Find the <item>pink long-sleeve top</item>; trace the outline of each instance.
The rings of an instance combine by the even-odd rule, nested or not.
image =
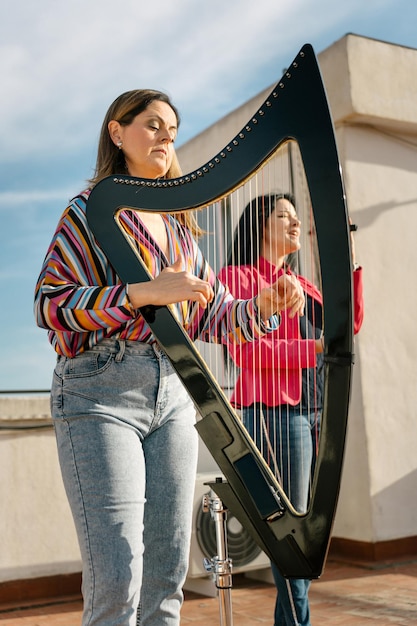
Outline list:
[[[109,337],[150,343],[154,341],[152,333],[139,311],[132,309],[127,296],[126,285],[122,283],[89,229],[86,218],[86,206],[89,194],[87,190],[72,200],[62,216],[47,252],[36,286],[34,307],[37,326],[47,329],[50,342],[58,354],[73,357]],[[120,213],[120,223],[130,241],[137,249],[151,275],[155,277],[168,265],[173,264],[180,254],[183,261],[183,268],[210,282],[214,290],[214,299],[205,310],[192,302],[183,302],[173,305],[177,317],[192,339],[198,338],[208,341],[230,343],[251,341],[278,327],[279,320],[276,316],[265,322],[260,320],[253,297],[246,300],[235,300],[227,289],[215,276],[189,231],[172,216],[167,214],[163,215],[169,241],[170,259],[166,258],[143,224],[135,211],[126,209]]]
[[[302,386],[302,369],[307,368],[316,368],[315,337],[305,339],[301,336],[299,315],[291,319],[285,310],[281,314],[281,323],[275,331],[249,344],[232,346],[231,351],[232,357],[239,369],[239,374],[231,400],[233,405],[239,408],[260,402],[272,407],[287,404],[294,406],[301,402]],[[219,274],[220,280],[227,285],[234,296],[238,298],[246,298],[253,297],[263,288],[271,286],[285,270],[277,268],[261,256],[255,265],[231,266],[222,269]],[[362,272],[360,267],[353,274],[354,300],[354,333],[358,332],[363,322],[363,295]],[[298,277],[305,294],[321,307],[322,303],[322,295],[313,284],[301,276]]]

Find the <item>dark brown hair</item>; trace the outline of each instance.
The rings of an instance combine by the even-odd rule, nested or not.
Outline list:
[[[167,103],[173,110],[179,127],[180,117],[176,108],[172,103],[168,95],[159,91],[148,89],[138,89],[123,93],[111,104],[104,118],[100,133],[95,170],[93,177],[88,182],[92,187],[105,177],[117,174],[126,175],[126,167],[123,152],[115,145],[110,136],[108,125],[111,120],[116,120],[122,125],[130,125],[136,116],[144,111],[153,101],[161,101]],[[180,223],[190,229],[194,236],[198,236],[201,232],[194,215],[193,210],[181,213],[177,213],[176,217]],[[175,151],[171,165],[164,178],[175,178],[180,177],[182,173]]]
[[[295,206],[295,200],[292,194],[286,193],[279,194],[267,195],[257,197],[247,204],[242,213],[235,231],[234,240],[228,255],[227,265],[243,265],[252,264],[259,258],[266,222],[275,209],[277,201],[281,199],[286,199]]]

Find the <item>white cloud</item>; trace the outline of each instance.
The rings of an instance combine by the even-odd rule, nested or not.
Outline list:
[[[306,0],[259,0],[255,3],[250,0],[229,1],[213,0],[209,3],[199,3],[194,0],[161,0],[157,3],[140,3],[135,0],[123,0],[116,5],[108,0],[76,0],[66,3],[58,3],[54,0],[41,0],[33,5],[28,5],[22,18],[19,3],[11,4],[0,28],[0,66],[3,96],[0,102],[0,117],[8,122],[0,126],[0,143],[3,147],[3,158],[18,158],[23,154],[34,155],[41,149],[57,152],[70,151],[98,136],[100,121],[112,99],[125,90],[144,85],[166,90],[186,108],[206,109],[213,112],[212,122],[219,104],[228,102],[239,89],[239,83],[249,83],[251,75],[278,53],[284,58],[287,50],[295,56],[300,40],[294,29],[280,28],[280,24],[299,23],[297,14],[303,11]]]
[[[17,0],[4,9],[0,23],[0,77],[2,92],[0,103],[0,155],[2,186],[0,196],[0,277],[3,300],[13,305],[1,309],[0,316],[6,342],[3,348],[2,388],[46,387],[49,383],[53,354],[43,333],[34,326],[31,299],[35,280],[57,221],[68,199],[81,188],[76,179],[91,175],[87,168],[95,159],[95,145],[102,119],[111,101],[125,90],[140,87],[154,87],[168,92],[179,107],[183,120],[179,139],[196,134],[280,78],[281,72],[305,42],[312,43],[318,52],[349,32],[412,46],[416,44],[416,0],[352,0],[342,3],[331,0],[186,0],[121,0],[117,3],[112,0],[39,0],[33,3]]]
[[[0,192],[0,212],[2,209],[9,210],[13,207],[21,205],[26,205],[30,203],[38,203],[57,200],[62,201],[63,198],[69,198],[75,188],[69,189],[47,189],[40,191],[12,191]]]
[[[0,144],[2,148],[0,160],[15,161],[24,156],[35,156],[42,150],[52,154],[75,153],[84,146],[91,146],[98,136],[100,123],[109,103],[123,91],[137,87],[153,87],[168,91],[182,111],[184,120],[189,119],[206,126],[256,93],[246,94],[251,85],[260,90],[279,78],[283,65],[290,62],[302,44],[319,36],[327,30],[345,22],[359,9],[365,14],[393,0],[369,0],[366,6],[358,0],[340,4],[330,0],[313,3],[308,0],[214,0],[205,3],[194,0],[162,0],[146,3],[135,0],[121,0],[117,5],[111,0],[73,0],[64,4],[52,0],[40,0],[34,4],[26,3],[23,14],[19,2],[10,5],[0,24],[0,75],[3,96],[0,102]],[[259,83],[264,67],[271,68],[263,83]],[[340,26],[340,37],[347,30]]]

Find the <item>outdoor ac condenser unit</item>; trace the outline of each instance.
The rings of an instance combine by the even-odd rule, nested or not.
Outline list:
[[[196,477],[194,503],[193,522],[189,566],[186,588],[195,589],[196,585],[191,585],[191,579],[211,578],[210,574],[205,570],[203,562],[205,558],[212,559],[217,553],[215,522],[212,518],[210,511],[204,513],[202,506],[203,496],[210,492],[210,487],[205,483],[215,482],[216,478],[221,477],[221,472],[198,473]],[[251,536],[234,516],[228,511],[226,524],[227,534],[227,541],[229,557],[232,561],[232,574],[264,569],[270,567],[270,561]]]

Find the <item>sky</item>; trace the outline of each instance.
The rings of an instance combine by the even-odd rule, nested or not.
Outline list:
[[[111,102],[124,91],[137,88],[154,88],[168,93],[182,115],[177,145],[184,143],[277,81],[304,43],[311,43],[318,54],[348,33],[355,34],[417,49],[417,0],[350,0],[346,2],[331,0],[161,0],[145,2],[138,0],[69,0],[65,2],[16,0],[3,7],[0,29],[0,292],[0,329],[1,335],[0,392],[49,390],[55,357],[45,331],[36,327],[33,314],[33,292],[43,259],[59,218],[71,197],[86,187],[85,181],[93,174],[100,125]]]

